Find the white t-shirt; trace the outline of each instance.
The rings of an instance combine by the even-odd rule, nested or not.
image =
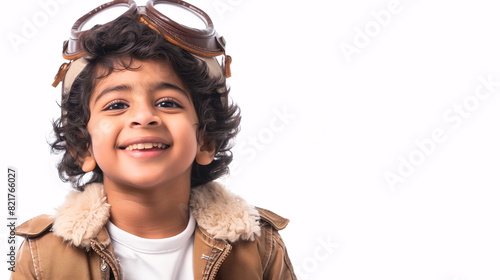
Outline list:
[[[185,230],[176,236],[162,239],[147,239],[136,236],[124,231],[117,227],[109,221],[105,224],[111,238],[111,244],[120,265],[122,274],[124,280],[148,279],[155,280],[193,280],[193,255],[194,233],[196,221],[190,212],[189,222]]]

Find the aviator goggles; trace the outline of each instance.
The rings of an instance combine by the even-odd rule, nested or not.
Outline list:
[[[86,65],[85,57],[85,52],[82,46],[81,39],[89,30],[82,30],[85,24],[93,17],[111,8],[123,6],[128,8],[124,14],[136,11],[140,21],[159,33],[169,42],[182,48],[191,53],[196,57],[206,62],[211,73],[217,75],[223,75],[227,78],[231,76],[230,65],[231,61],[231,57],[225,53],[225,41],[223,37],[218,35],[209,16],[200,9],[188,3],[178,0],[149,0],[145,6],[137,6],[133,0],[116,0],[102,5],[94,9],[77,20],[72,27],[69,40],[65,41],[63,47],[63,58],[69,60],[69,63],[63,63],[59,69],[52,86],[56,87],[62,80],[63,84],[63,95],[68,93],[73,82]],[[203,21],[205,29],[192,28],[173,21],[172,19],[161,13],[154,7],[158,4],[167,4],[182,8],[193,14]],[[220,65],[214,57],[223,56]]]

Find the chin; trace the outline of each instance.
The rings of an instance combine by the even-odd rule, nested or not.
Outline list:
[[[124,184],[139,188],[154,188],[154,187],[162,185],[164,182],[165,184],[165,180],[153,180],[150,178],[133,178],[135,179],[124,182]]]
[[[132,169],[123,169],[118,173],[108,173],[108,176],[104,175],[110,182],[114,182],[119,185],[128,186],[136,188],[152,188],[170,184],[176,185],[185,183],[189,184],[190,180],[191,170],[189,169],[183,172],[183,170],[167,170],[164,168],[160,169],[150,168],[149,169],[141,168]]]
[[[165,174],[161,174],[164,176],[154,176],[150,174],[144,175],[146,174],[140,174],[142,175],[135,176],[132,178],[129,177],[129,180],[125,180],[121,183],[139,188],[151,188],[159,186],[172,182],[178,181],[177,179],[165,177]]]

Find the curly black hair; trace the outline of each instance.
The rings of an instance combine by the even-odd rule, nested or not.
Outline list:
[[[191,188],[214,180],[230,172],[228,167],[233,157],[231,150],[233,145],[232,141],[239,131],[240,118],[240,109],[236,104],[226,102],[229,91],[226,87],[226,78],[210,76],[208,67],[205,62],[179,47],[168,42],[158,33],[138,20],[136,12],[123,15],[114,21],[103,25],[93,27],[81,40],[86,53],[85,58],[88,63],[73,83],[69,94],[64,95],[60,105],[63,112],[59,118],[53,122],[53,128],[56,139],[50,144],[53,153],[64,153],[58,167],[59,177],[66,182],[70,182],[75,189],[82,190],[86,184],[103,181],[103,174],[98,165],[87,177],[77,161],[88,152],[91,142],[90,134],[87,129],[87,124],[90,118],[89,99],[98,79],[105,77],[117,69],[134,70],[130,67],[135,60],[149,60],[160,61],[170,64],[190,93],[198,119],[197,136],[202,135],[202,143],[215,145],[215,159],[208,165],[200,165],[194,160],[191,175]]]

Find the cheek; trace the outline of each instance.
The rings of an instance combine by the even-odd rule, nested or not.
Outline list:
[[[92,144],[93,150],[101,145],[105,145],[108,142],[112,140],[113,131],[114,125],[110,120],[97,120],[91,118],[88,123],[87,128],[92,140]]]
[[[172,124],[170,128],[171,133],[174,138],[174,141],[178,144],[182,144],[186,150],[192,150],[196,151],[198,143],[196,137],[196,126],[189,121],[177,121]]]

